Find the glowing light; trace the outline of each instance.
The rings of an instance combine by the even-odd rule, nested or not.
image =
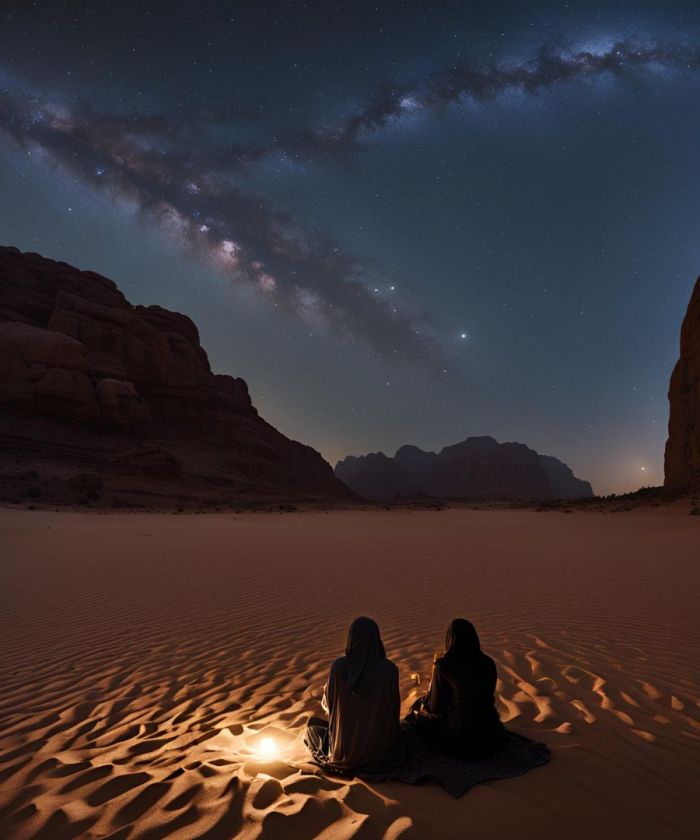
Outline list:
[[[460,339],[462,340],[466,340],[468,337],[468,333],[464,332],[460,333]]]
[[[273,758],[277,752],[277,747],[275,741],[269,737],[264,737],[260,742],[258,750],[262,758]]]

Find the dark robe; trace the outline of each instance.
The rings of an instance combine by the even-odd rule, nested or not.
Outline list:
[[[307,743],[317,761],[331,769],[348,772],[384,772],[397,766],[405,759],[405,749],[400,730],[400,701],[398,668],[385,655],[377,626],[371,619],[357,619],[351,627],[345,656],[338,658],[332,665],[324,694],[324,703],[329,715],[328,722],[315,718],[310,719],[307,731]]]
[[[441,751],[457,757],[475,757],[492,754],[500,747],[503,739],[504,729],[495,706],[495,693],[497,673],[494,661],[482,651],[468,659],[445,655],[435,660],[429,693],[417,703],[411,717],[416,724],[422,737]]]

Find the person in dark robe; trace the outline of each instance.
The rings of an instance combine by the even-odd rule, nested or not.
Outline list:
[[[472,623],[459,617],[449,624],[444,652],[435,656],[429,692],[417,700],[408,718],[417,728],[423,740],[442,752],[454,757],[469,758],[485,757],[497,751],[502,744],[505,731],[495,706],[495,693],[497,673],[495,662],[482,651],[478,635]]]
[[[399,766],[405,758],[405,749],[400,728],[400,702],[398,669],[386,656],[377,623],[369,618],[361,617],[354,620],[349,629],[345,653],[332,664],[322,703],[329,716],[329,721],[314,717],[309,720],[305,741],[317,762],[328,769],[343,773],[366,772],[384,772]]]

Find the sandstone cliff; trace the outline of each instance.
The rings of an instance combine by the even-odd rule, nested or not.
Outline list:
[[[675,492],[684,492],[700,489],[700,278],[695,286],[681,330],[680,357],[674,369],[671,379],[669,393],[670,410],[668,439],[665,452],[665,488]]]
[[[128,499],[235,501],[348,496],[347,491],[317,451],[283,436],[257,414],[243,379],[212,373],[195,324],[188,317],[154,306],[133,306],[111,281],[97,274],[12,248],[0,248],[0,490],[14,497],[28,483],[44,498],[61,498],[61,488],[73,488],[78,495],[90,484],[94,496]]]

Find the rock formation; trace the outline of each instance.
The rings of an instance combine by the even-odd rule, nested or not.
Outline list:
[[[359,457],[349,456],[335,466],[335,475],[360,496],[378,499],[415,498],[427,497],[435,499],[460,498],[571,499],[593,496],[593,491],[590,484],[577,478],[566,464],[550,456],[542,456],[521,443],[499,443],[491,437],[471,437],[460,443],[443,448],[439,453],[426,452],[414,446],[402,446],[392,459],[380,452]]]
[[[665,487],[672,492],[687,492],[700,489],[700,279],[697,280],[681,329],[680,356],[672,374],[669,392],[670,411],[669,424],[669,434],[665,452]]]
[[[244,380],[212,373],[195,324],[188,317],[154,306],[133,306],[111,281],[97,274],[12,248],[0,248],[0,485],[0,492],[15,496],[28,475],[38,494],[59,499],[61,487],[84,490],[75,475],[96,475],[104,495],[126,500],[170,499],[231,501],[349,496],[321,455],[309,447],[288,439],[257,415]]]

